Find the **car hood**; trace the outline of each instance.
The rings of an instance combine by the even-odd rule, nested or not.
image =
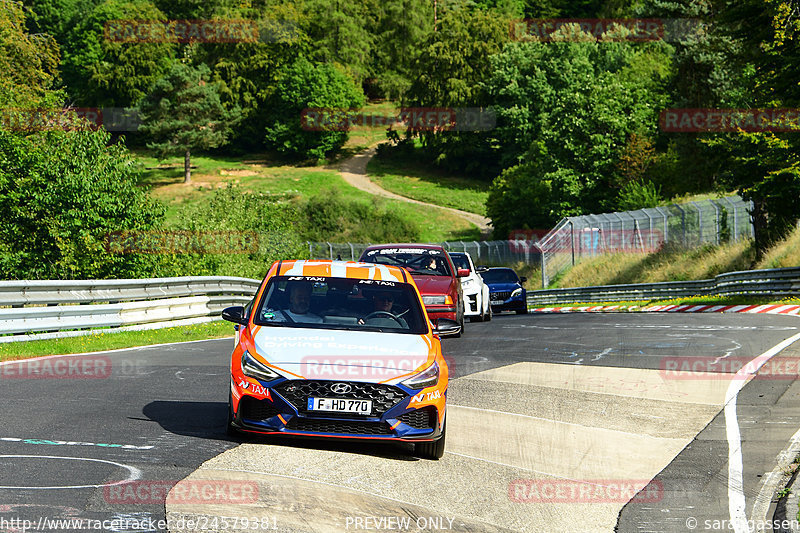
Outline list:
[[[427,338],[419,335],[375,332],[358,332],[342,330],[273,327],[266,326],[258,328],[254,339],[257,354],[271,364],[286,372],[309,379],[331,379],[359,381],[384,381],[411,374],[416,370],[427,367],[433,361],[435,354]]]
[[[412,276],[419,290],[420,294],[425,295],[434,295],[449,294],[452,280],[452,278],[447,276],[428,276],[420,275],[418,276]]]
[[[522,287],[517,283],[513,283],[503,282],[501,283],[487,283],[491,292],[504,291],[512,291],[516,289]]]

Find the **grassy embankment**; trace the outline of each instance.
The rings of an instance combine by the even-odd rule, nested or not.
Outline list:
[[[708,279],[727,272],[755,269],[783,268],[800,266],[800,229],[796,229],[792,234],[772,247],[759,262],[754,262],[755,254],[750,240],[716,246],[707,246],[693,249],[669,248],[653,254],[614,254],[583,260],[559,277],[549,288],[558,288],[638,283]],[[607,303],[626,307],[640,307],[645,305],[686,304],[704,304],[727,305],[776,303],[791,304],[800,304],[800,298],[779,298],[736,296],[714,296],[676,299]],[[581,304],[569,304],[563,305],[599,305],[599,303]]]

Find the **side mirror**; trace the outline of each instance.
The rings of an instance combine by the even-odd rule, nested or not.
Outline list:
[[[470,273],[469,269],[464,269],[461,268],[457,269],[457,277],[467,277],[471,274]]]
[[[244,317],[244,306],[234,306],[226,308],[222,311],[221,317],[225,320],[231,322],[242,325],[246,325],[248,322],[248,318]]]
[[[476,270],[478,273],[485,272],[489,270],[489,267],[483,266],[476,266]]]
[[[434,334],[441,335],[450,335],[459,333],[461,331],[461,327],[458,322],[449,319],[443,318],[439,318],[436,322],[433,328]]]
[[[521,277],[520,278],[520,283],[525,283],[527,281],[527,277],[523,276]]]

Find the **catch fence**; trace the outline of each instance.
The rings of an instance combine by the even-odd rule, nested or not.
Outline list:
[[[750,217],[753,202],[746,202],[737,196],[631,211],[577,216],[563,219],[546,235],[538,243],[542,282],[542,287],[546,288],[554,278],[584,257],[623,252],[649,253],[660,249],[664,244],[673,243],[686,247],[694,247],[708,243],[717,244],[753,237],[753,229]]]

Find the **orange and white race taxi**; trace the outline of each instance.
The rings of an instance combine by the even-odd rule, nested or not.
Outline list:
[[[237,324],[236,345],[231,358],[231,383],[228,426],[230,432],[291,435],[307,437],[375,439],[413,442],[418,456],[435,459],[443,455],[445,443],[445,407],[449,371],[442,354],[440,341],[428,318],[419,291],[409,273],[404,268],[355,262],[298,260],[273,263],[251,304],[224,309],[222,318]]]

